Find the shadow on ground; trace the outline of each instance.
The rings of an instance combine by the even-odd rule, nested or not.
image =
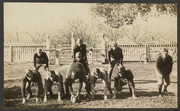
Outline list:
[[[157,83],[157,80],[134,80],[135,84],[144,84],[153,83]]]

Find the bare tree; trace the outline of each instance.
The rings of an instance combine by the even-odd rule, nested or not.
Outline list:
[[[62,45],[65,44],[70,44],[71,42],[72,33],[74,34],[74,38],[76,39],[78,38],[82,38],[87,44],[88,45],[92,43],[92,29],[89,28],[88,24],[83,21],[84,20],[78,19],[72,19],[74,20],[69,20],[65,26],[66,27],[62,27],[64,28],[58,30],[56,33],[57,34],[54,34],[51,40],[57,43],[58,44]]]
[[[41,43],[46,42],[46,32],[40,33],[41,32],[36,32],[32,33],[26,32],[26,33],[32,40],[32,42],[37,43]]]
[[[17,29],[17,26],[16,28],[16,41],[19,42],[19,37]]]

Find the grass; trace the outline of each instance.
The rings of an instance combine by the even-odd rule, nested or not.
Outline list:
[[[134,99],[130,97],[129,91],[127,85],[123,88],[122,93],[121,91],[118,95],[118,99],[114,100],[110,98],[109,97],[108,101],[104,102],[103,97],[103,87],[101,82],[99,81],[94,89],[98,92],[96,92],[95,101],[86,100],[82,95],[86,92],[85,91],[84,87],[83,87],[80,99],[82,100],[78,103],[72,103],[68,100],[63,100],[63,103],[59,103],[57,102],[57,98],[51,99],[48,98],[48,102],[46,103],[43,102],[43,96],[41,96],[40,101],[41,102],[36,103],[35,101],[35,97],[28,100],[26,104],[22,104],[21,91],[21,79],[23,75],[24,77],[24,71],[28,68],[33,68],[33,64],[34,63],[30,62],[28,63],[4,63],[4,105],[6,109],[46,109],[69,108],[177,108],[177,66],[178,65],[174,64],[172,73],[171,74],[171,83],[168,89],[170,91],[170,95],[164,95],[164,98],[158,98],[157,87],[157,82],[155,73],[154,68],[154,63],[146,64],[142,64],[138,62],[128,62],[124,63],[125,67],[131,69],[134,75],[134,80],[136,88],[136,94],[138,98],[134,100]],[[64,77],[68,68],[68,65],[64,65],[60,66],[50,65],[50,69],[54,69],[57,73],[59,70]],[[94,67],[103,67],[107,69],[109,65],[95,64],[91,64],[90,67],[91,71]],[[57,95],[57,88],[54,84],[53,88],[53,92]],[[76,91],[79,83],[76,83],[72,85]],[[44,78],[44,73],[43,68],[40,68],[40,72]],[[113,77],[117,72],[117,67],[115,67],[113,73]],[[32,92],[35,93],[35,87],[32,87]],[[112,79],[112,90],[113,88],[113,83],[114,81]]]

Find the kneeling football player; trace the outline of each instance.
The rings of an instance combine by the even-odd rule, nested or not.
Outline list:
[[[90,96],[90,83],[87,79],[86,74],[86,70],[82,64],[83,63],[78,62],[82,59],[82,54],[79,52],[77,52],[76,55],[76,61],[73,61],[69,68],[69,71],[68,69],[67,74],[65,79],[66,93],[66,97],[68,97],[69,98],[71,93],[71,95],[73,94],[73,90],[72,85],[76,79],[79,79],[79,84],[78,93],[77,91],[78,95],[79,95],[81,91],[83,83],[84,82],[86,86],[85,87],[85,88],[87,92],[87,96]]]
[[[27,71],[26,69],[25,76],[24,78],[23,76],[22,83],[22,89],[21,89],[23,101],[21,102],[24,103],[26,102],[26,99],[28,99],[32,97],[32,94],[31,89],[32,83],[36,83],[37,84],[36,95],[36,102],[40,101],[39,100],[38,97],[39,99],[40,94],[43,94],[43,87],[41,74],[36,70],[32,70],[28,69]],[[28,94],[27,98],[25,98],[25,88],[29,94]],[[26,89],[26,83],[28,84]]]
[[[53,98],[54,96],[52,92],[52,86],[55,81],[56,83],[56,84],[58,88],[58,102],[61,102],[62,101],[62,97],[64,96],[63,79],[63,77],[60,73],[59,71],[58,75],[56,75],[54,70],[49,70],[47,67],[46,74],[44,81],[44,102],[47,102],[47,92],[49,92],[50,96],[50,98]]]
[[[110,85],[110,83],[108,81],[108,77],[107,70],[106,70],[103,68],[94,68],[90,77],[91,83],[91,88],[92,96],[92,100],[96,99],[95,98],[95,89],[94,91],[95,84],[97,80],[97,79],[101,79],[104,86],[104,100],[108,100],[107,99],[108,92],[109,91],[110,94],[113,95]],[[107,88],[108,90],[107,92]]]
[[[130,94],[131,94],[133,98],[137,98],[135,94],[135,85],[133,79],[134,77],[131,71],[131,70],[128,69],[127,71],[124,66],[120,66],[122,67],[119,67],[119,70],[117,74],[114,78],[114,99],[118,98],[117,97],[118,90],[119,91],[123,90],[122,89],[122,86],[126,84],[126,80],[127,81],[129,88]]]

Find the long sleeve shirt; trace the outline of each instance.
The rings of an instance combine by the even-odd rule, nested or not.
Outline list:
[[[108,52],[108,58],[110,61],[111,57],[116,60],[119,60],[123,58],[123,56],[122,49],[118,47],[116,48],[118,49],[114,50],[111,48]]]
[[[43,53],[39,56],[36,52],[34,55],[34,66],[36,69],[36,63],[42,64],[46,64],[48,67],[48,58],[45,52],[41,52]]]
[[[172,59],[172,57],[168,55],[167,57],[163,58],[161,54],[156,58],[155,65],[156,70],[160,73],[158,74],[165,75],[169,75],[171,73],[173,64]]]
[[[86,46],[87,45],[83,44],[80,46],[79,46],[76,44],[73,49],[73,57],[75,60],[75,55],[77,52],[81,52],[82,54],[83,59],[86,61],[87,61],[86,47]]]

